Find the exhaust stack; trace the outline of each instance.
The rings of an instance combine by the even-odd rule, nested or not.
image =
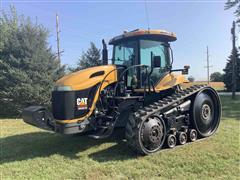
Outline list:
[[[102,52],[102,64],[104,65],[108,65],[108,53],[107,46],[103,38],[102,43],[103,47]]]

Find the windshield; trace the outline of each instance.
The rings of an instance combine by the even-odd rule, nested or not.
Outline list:
[[[130,66],[134,64],[134,61],[136,57],[137,43],[136,41],[127,41],[129,42],[124,42],[116,45],[114,46],[113,63],[113,64],[122,65]]]

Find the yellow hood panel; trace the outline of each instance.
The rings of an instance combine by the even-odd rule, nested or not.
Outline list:
[[[106,78],[101,89],[117,80],[117,74],[115,65],[106,65],[104,66],[98,66],[89,68],[75,72],[65,76],[57,81],[56,84],[56,86],[69,86],[73,89],[71,90],[81,90],[89,88],[93,86],[102,81],[104,77],[108,74],[109,74]],[[92,74],[103,71],[104,71],[104,73],[94,77],[90,77]]]
[[[185,76],[181,74],[170,73],[172,74],[168,74],[156,85],[155,89],[158,91],[160,91],[164,90],[169,89],[179,84],[190,82],[185,78]]]

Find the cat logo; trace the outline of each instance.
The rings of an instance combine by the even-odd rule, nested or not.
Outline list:
[[[88,108],[87,103],[88,98],[77,98],[77,109],[80,110],[84,110]]]

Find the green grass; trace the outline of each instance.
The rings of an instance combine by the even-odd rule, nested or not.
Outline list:
[[[94,140],[87,137],[77,136],[65,136],[40,130],[24,123],[20,120],[8,119],[4,119],[0,120],[1,130],[1,137],[0,141],[1,145],[0,179],[114,179],[177,179],[239,179],[240,169],[240,135],[240,96],[237,101],[232,101],[227,97],[222,97],[223,111],[223,115],[219,130],[215,135],[205,140],[179,147],[171,150],[167,150],[148,156],[142,157],[138,157],[127,148],[124,141],[118,136],[122,134],[120,130],[112,137],[105,140]]]

